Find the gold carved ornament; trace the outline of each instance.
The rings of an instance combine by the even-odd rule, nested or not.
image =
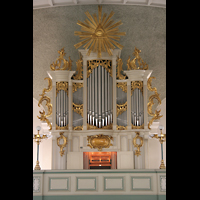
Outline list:
[[[116,85],[117,87],[122,89],[126,94],[127,92],[127,82],[118,82]]]
[[[127,130],[127,126],[124,126],[116,125],[116,129],[119,130]]]
[[[60,82],[56,82],[56,97],[57,95],[60,90],[64,90],[67,94],[68,96],[68,82],[62,81]]]
[[[104,126],[100,128],[96,126],[92,125],[91,125],[87,123],[87,130],[101,129],[112,129],[113,128],[113,124],[110,124],[106,126]]]
[[[37,116],[40,121],[46,121],[48,125],[51,128],[48,130],[52,130],[52,126],[50,122],[47,118],[48,117],[52,114],[52,108],[51,99],[47,96],[45,96],[45,93],[51,91],[52,87],[52,82],[51,78],[46,77],[45,79],[44,77],[44,80],[48,80],[48,86],[47,90],[45,87],[43,90],[42,94],[40,94],[41,97],[38,103],[39,108],[43,101],[46,101],[46,103],[45,107],[46,105],[48,109],[48,113],[46,114],[45,115],[45,110],[41,111],[39,111],[40,115],[41,116]]]
[[[64,146],[65,148],[67,144],[67,137],[66,137],[62,134],[64,134],[64,132],[60,132],[60,137],[57,138],[57,144],[60,148],[60,152],[59,152],[61,156],[61,158],[64,154],[65,150],[63,150]],[[63,139],[63,144],[60,144],[60,140]]]
[[[98,20],[96,14],[93,14],[93,18],[88,11],[84,13],[89,18],[82,22],[78,20],[77,24],[81,26],[81,31],[75,31],[74,34],[75,36],[79,36],[82,41],[74,45],[76,49],[82,46],[86,49],[90,48],[89,49],[87,53],[88,57],[90,55],[91,51],[96,52],[98,52],[98,58],[101,58],[101,52],[106,52],[106,51],[110,54],[108,55],[113,55],[111,49],[115,49],[117,47],[121,49],[123,48],[123,45],[122,45],[115,41],[116,40],[120,40],[119,36],[123,36],[127,33],[123,32],[119,32],[117,25],[118,26],[122,24],[121,19],[119,22],[115,23],[113,22],[115,21],[110,18],[115,14],[112,10],[111,12],[107,18],[106,19],[107,14],[104,13],[102,18],[102,6],[98,6]]]
[[[117,73],[116,78],[120,80],[123,80],[127,78],[127,76],[126,75],[122,75],[121,72],[122,70],[123,72],[123,67],[122,69],[123,64],[122,59],[118,57],[117,60]]]
[[[117,104],[117,116],[120,115],[127,110],[127,101],[123,104]]]
[[[73,101],[73,111],[77,113],[78,114],[80,114],[83,118],[83,104],[75,104]]]
[[[79,125],[81,126],[76,126],[74,127],[73,125],[73,130],[83,130],[83,125]]]
[[[60,54],[58,58],[57,57],[55,64],[54,62],[50,65],[50,69],[53,71],[58,70],[71,70],[72,62],[72,60],[71,60],[69,55],[69,61],[68,61],[63,58],[66,53],[64,53],[64,47],[60,50],[58,50],[59,55]],[[61,64],[63,60],[63,65],[61,68]]]
[[[82,88],[83,87],[83,83],[73,83],[72,85],[72,89],[73,93],[77,91],[77,89]]]
[[[82,55],[79,60],[78,58],[78,61],[76,61],[76,66],[77,66],[76,70],[77,74],[74,74],[72,78],[72,79],[77,80],[83,80],[83,64]]]
[[[143,145],[143,138],[139,136],[141,134],[138,132],[136,132],[136,135],[133,139],[133,144],[135,148],[136,146],[137,150],[135,150],[135,154],[137,157],[142,154],[141,153],[140,149]],[[140,144],[137,144],[136,142],[138,138],[140,140]]]
[[[142,93],[143,95],[143,81],[131,81],[131,97],[133,92],[137,87]]]
[[[130,60],[130,55],[127,61],[127,66],[128,66],[127,70],[139,70],[137,69],[142,70],[148,70],[148,64],[145,64],[147,63],[143,61],[139,54],[141,51],[142,50],[140,50],[135,47],[133,54],[135,57],[134,59]],[[137,61],[137,62],[139,66],[136,65],[136,59]]]
[[[97,151],[101,151],[103,147],[104,148],[109,148],[109,147],[114,145],[112,143],[111,145],[111,140],[113,140],[113,137],[108,135],[98,134],[100,135],[88,136],[87,137],[88,145],[86,145],[90,147],[91,148],[95,148],[99,150]]]
[[[153,118],[149,121],[148,125],[148,129],[152,130],[151,129],[150,126],[151,126],[154,120],[159,119],[164,115],[160,115],[161,109],[158,111],[159,110],[155,110],[155,111],[153,114],[152,107],[154,104],[153,99],[156,99],[158,101],[159,105],[161,104],[161,100],[158,93],[157,94],[157,90],[154,86],[153,89],[151,83],[152,79],[155,79],[155,77],[150,77],[147,82],[147,86],[148,90],[152,91],[153,92],[154,90],[155,94],[154,94],[149,97],[149,101],[147,105],[147,111],[149,115],[153,116]]]
[[[92,73],[93,69],[99,66],[100,65],[105,68],[112,78],[112,60],[104,60],[98,59],[96,60],[88,60],[87,63],[87,67],[88,65],[87,70],[87,77],[88,79],[91,73]]]

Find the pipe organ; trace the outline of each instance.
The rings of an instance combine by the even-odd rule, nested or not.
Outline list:
[[[81,38],[86,40],[75,45],[76,49],[85,43],[84,49],[78,49],[80,57],[76,62],[76,71],[72,71],[72,60],[63,58],[65,55],[64,48],[58,51],[59,57],[50,66],[51,71],[47,71],[49,78],[49,88],[44,90],[38,105],[40,105],[44,99],[47,101],[48,113],[41,112],[38,118],[42,121],[46,121],[53,136],[52,149],[52,169],[83,169],[83,152],[100,151],[113,151],[117,152],[117,169],[148,168],[148,142],[149,134],[153,121],[161,118],[160,111],[152,111],[153,101],[155,98],[161,104],[160,98],[156,88],[151,86],[151,82],[154,77],[150,77],[153,70],[148,70],[148,66],[142,59],[138,53],[142,52],[135,47],[133,54],[135,58],[131,60],[129,56],[127,63],[127,70],[123,70],[123,63],[120,57],[122,45],[109,38],[119,39],[119,36],[125,34],[119,32],[115,27],[121,24],[119,22],[109,27],[112,21],[108,22],[114,13],[111,13],[107,20],[105,13],[101,19],[90,22],[86,21],[87,25],[79,21],[85,31],[86,31],[91,23],[96,24],[89,29],[87,34],[84,32],[76,32]],[[60,133],[62,129],[62,137],[67,137],[67,156],[61,153],[62,159],[57,150],[55,139]],[[143,146],[144,143],[143,153],[134,152],[134,148]],[[49,92],[51,89],[53,94],[52,103],[49,97],[45,96],[45,92]],[[147,89],[155,93],[148,98],[147,95]],[[88,143],[89,138],[93,138],[94,145]],[[140,144],[132,144],[135,137],[135,142],[139,140]],[[94,31],[91,38],[91,32],[97,24],[98,25]],[[91,15],[86,13],[90,20],[92,19]],[[101,9],[99,6],[99,17],[101,14]],[[93,48],[87,49],[91,43]],[[114,44],[121,49],[114,48],[113,44]],[[148,123],[148,113],[151,118]],[[51,124],[49,117],[52,113]],[[62,149],[66,146],[61,145]],[[110,36],[111,33],[116,36]]]

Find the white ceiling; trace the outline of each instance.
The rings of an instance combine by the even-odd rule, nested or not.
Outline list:
[[[124,5],[139,5],[146,6],[161,7],[166,8],[166,0],[33,0],[33,9],[37,9],[44,8],[62,6],[80,5],[95,4],[107,4]]]

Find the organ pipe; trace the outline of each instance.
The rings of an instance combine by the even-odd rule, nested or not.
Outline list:
[[[112,122],[112,78],[109,74],[109,73],[105,68],[100,65],[93,69],[93,70],[87,80],[88,88],[88,98],[89,100],[87,101],[89,109],[87,111],[88,117],[88,124],[93,125],[99,128],[101,128],[104,126],[110,125]]]

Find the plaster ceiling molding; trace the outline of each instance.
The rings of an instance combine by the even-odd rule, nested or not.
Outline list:
[[[123,5],[139,5],[144,6],[159,7],[166,8],[166,0],[33,0],[33,9],[38,9],[51,7],[66,6],[78,5],[99,4],[97,5],[104,4]]]

